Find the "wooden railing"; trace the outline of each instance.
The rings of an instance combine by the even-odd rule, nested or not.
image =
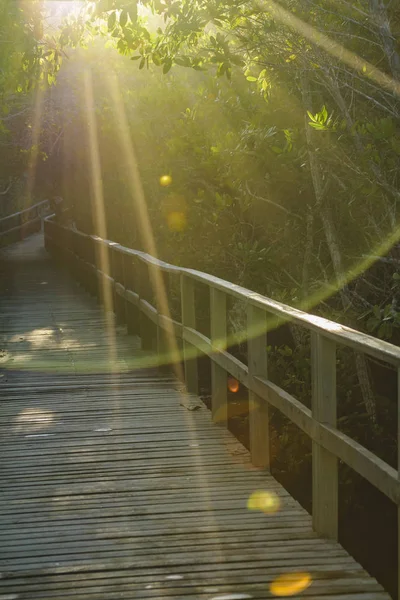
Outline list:
[[[163,331],[172,328],[176,337],[182,340],[183,359],[187,390],[196,394],[198,385],[197,366],[194,354],[205,354],[212,359],[212,415],[221,421],[221,410],[227,419],[227,374],[230,374],[248,388],[251,409],[249,415],[251,458],[256,466],[269,468],[269,406],[278,409],[312,439],[312,513],[314,529],[322,535],[336,540],[338,533],[338,460],[343,461],[399,506],[400,500],[400,487],[398,471],[336,428],[336,345],[343,345],[395,366],[399,374],[400,352],[398,347],[317,316],[303,312],[221,279],[198,271],[174,266],[158,260],[143,252],[129,249],[113,242],[64,228],[47,219],[45,223],[45,236],[46,248],[69,264],[75,274],[89,290],[96,293],[100,282],[107,281],[113,291],[115,311],[118,317],[126,319],[129,329],[141,335],[143,347],[151,348],[153,338],[161,352]],[[311,331],[312,396],[310,409],[284,390],[268,379],[267,348],[267,317],[270,324],[272,318],[275,323],[289,321]],[[247,304],[247,329],[248,367],[228,352],[226,304],[229,295]],[[181,297],[181,319],[175,321],[161,310],[150,282],[154,280],[154,269],[162,274],[166,287],[170,277],[179,278]],[[200,283],[208,287],[210,294],[210,338],[196,328],[195,286]],[[97,260],[100,249],[107,249],[110,265],[109,272],[100,269]],[[149,322],[153,324],[153,330],[147,326]]]
[[[41,230],[43,219],[43,217],[49,213],[50,204],[48,200],[44,200],[23,210],[7,216],[0,219],[0,247],[20,240],[33,233]]]

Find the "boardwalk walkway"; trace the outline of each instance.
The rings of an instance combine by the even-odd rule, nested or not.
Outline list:
[[[246,451],[228,432],[212,423],[206,407],[188,411],[179,388],[174,380],[148,367],[138,339],[127,335],[124,328],[115,328],[112,317],[103,313],[99,306],[47,257],[40,234],[1,251],[0,276],[0,446],[0,600],[67,600],[162,599],[273,598],[269,585],[282,574],[298,572],[307,574],[313,582],[300,596],[336,600],[382,600],[389,597],[338,544],[318,539],[312,530],[310,517],[271,476],[252,467]],[[247,499],[257,489],[278,497],[281,505],[273,515],[247,509]]]

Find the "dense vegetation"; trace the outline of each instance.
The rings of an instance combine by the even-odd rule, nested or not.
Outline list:
[[[92,173],[93,151],[99,154],[107,236],[131,246],[154,250],[144,227],[132,165],[137,161],[157,253],[165,260],[211,272],[292,305],[310,309],[399,345],[400,341],[399,272],[400,54],[400,5],[382,0],[281,0],[277,2],[237,2],[226,0],[187,0],[171,1],[99,0],[66,10],[66,3],[25,2],[18,6],[11,0],[0,0],[0,64],[2,101],[0,144],[7,149],[0,157],[0,202],[4,213],[33,199],[58,194],[65,198],[78,228],[99,232]],[[342,350],[338,354],[339,427],[396,467],[396,376],[388,368]],[[272,334],[270,376],[308,405],[310,400],[309,340],[293,326]],[[294,428],[281,421],[276,423],[276,467],[300,478],[309,472],[307,444]],[[364,508],[356,493],[367,489],[343,468],[342,481],[346,489],[344,516],[356,507],[362,515]],[[245,348],[240,343],[244,307],[231,306],[231,329],[245,360]],[[393,574],[384,574],[379,573],[393,588]],[[95,113],[95,131],[86,125]],[[98,137],[95,149],[90,144],[91,135]],[[375,508],[387,506],[377,498]]]

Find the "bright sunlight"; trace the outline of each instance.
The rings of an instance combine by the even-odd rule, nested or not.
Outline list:
[[[400,208],[400,14],[398,1],[379,0],[0,0],[0,450],[3,488],[0,515],[0,598],[51,598],[233,600],[281,598],[400,599],[399,536]]]

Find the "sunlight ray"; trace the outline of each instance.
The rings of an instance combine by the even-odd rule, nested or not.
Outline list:
[[[89,142],[89,157],[92,188],[92,210],[96,235],[103,239],[107,239],[107,231],[104,201],[99,146],[93,92],[92,75],[87,69],[84,74],[84,87],[88,142]],[[108,343],[110,366],[116,364],[116,352],[114,318],[113,311],[114,310],[112,289],[110,279],[106,277],[110,275],[110,260],[108,248],[105,244],[99,242],[96,246],[96,261],[101,271],[107,275],[101,278],[101,294],[104,304],[104,310],[106,327],[108,334]]]
[[[107,77],[107,82],[115,110],[114,114],[116,118],[123,154],[127,169],[129,187],[137,212],[140,229],[141,240],[145,251],[155,258],[158,258],[156,246],[147,208],[146,201],[134,149],[129,134],[129,126],[121,96],[117,77]],[[170,318],[170,311],[165,286],[162,275],[157,267],[149,269],[152,287],[155,292],[160,312]],[[172,324],[167,321],[166,338],[170,358],[179,379],[183,381],[183,375],[180,363],[180,354]]]
[[[121,94],[117,77],[113,75],[107,78],[107,83],[114,106],[114,117],[116,121],[128,178],[128,182],[132,197],[136,207],[143,245],[146,252],[157,258],[157,251],[154,237],[148,213],[146,200],[133,144],[130,135],[130,130]],[[195,473],[202,483],[202,487],[211,508],[213,503],[202,454],[201,445],[197,435],[193,412],[184,408],[185,412],[185,420],[190,439],[191,452],[194,453],[196,466]],[[166,316],[171,316],[165,287],[162,274],[158,268],[150,269],[151,283],[156,295],[159,311]],[[172,365],[178,379],[184,382],[184,378],[180,361],[180,354],[172,323],[167,321],[166,339],[168,346],[168,353],[171,358]],[[212,510],[209,510],[208,517],[210,524],[215,528],[216,550],[223,560],[223,551],[221,545],[221,535]],[[184,386],[179,386],[178,391],[184,401],[184,407],[190,398]]]
[[[395,94],[400,97],[400,83],[366,60],[349,50],[339,43],[293,14],[272,0],[270,0],[265,4],[259,3],[260,10],[270,13],[275,18],[282,23],[292,28],[307,39],[321,48],[340,61],[372,80],[383,88]]]

